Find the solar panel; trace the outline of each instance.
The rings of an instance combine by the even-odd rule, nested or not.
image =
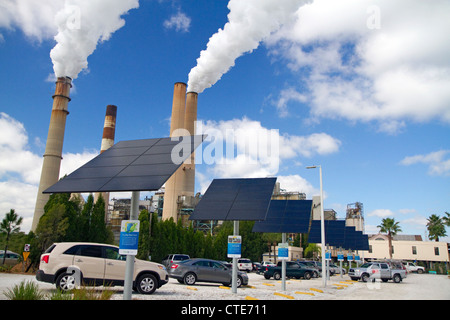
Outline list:
[[[256,222],[253,228],[253,232],[289,233],[308,233],[311,216],[312,200],[271,200],[267,215],[265,220]]]
[[[110,148],[44,191],[44,193],[58,193],[73,192],[77,193],[88,192],[139,191],[147,191],[158,190],[204,140],[204,135],[169,138],[162,138],[121,141]]]
[[[240,178],[238,179],[214,179],[211,184],[202,197],[189,219],[194,220],[265,220],[276,180],[276,178]]]
[[[345,220],[324,220],[325,232],[325,242],[327,245],[339,247],[344,245],[345,235]],[[308,240],[309,243],[321,243],[321,220],[312,220]]]

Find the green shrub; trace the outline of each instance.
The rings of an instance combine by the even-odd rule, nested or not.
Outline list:
[[[14,286],[13,289],[8,289],[4,293],[7,298],[11,300],[42,300],[45,296],[39,288],[36,282],[23,280],[20,284]]]

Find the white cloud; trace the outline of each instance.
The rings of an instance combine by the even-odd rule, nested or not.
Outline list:
[[[205,145],[201,155],[196,151],[196,163],[214,164],[213,171],[218,177],[261,177],[277,175],[280,163],[288,159],[309,158],[315,155],[325,155],[338,152],[341,142],[337,139],[325,133],[315,133],[308,136],[298,136],[285,134],[281,135],[278,130],[263,127],[259,121],[255,121],[245,117],[226,121],[209,121],[197,123],[197,132],[209,134],[207,140],[212,141]],[[204,159],[199,159],[200,155]]]
[[[396,133],[404,127],[407,121],[424,122],[438,119],[450,124],[450,59],[450,43],[444,30],[450,29],[450,21],[447,14],[450,10],[450,3],[446,1],[425,2],[418,0],[378,1],[374,4],[371,0],[316,0],[312,3],[302,6],[297,12],[297,21],[292,25],[288,25],[266,41],[272,56],[285,60],[289,68],[299,76],[298,89],[293,88],[292,84],[288,84],[288,89],[308,98],[311,117],[317,119],[323,118],[342,119],[365,122],[374,121],[380,123],[379,130],[389,133]],[[282,103],[281,116],[289,112]]]
[[[385,218],[389,217],[391,218],[395,216],[394,212],[388,209],[376,209],[368,214],[368,216],[375,216],[381,218]]]
[[[427,154],[421,155],[410,156],[406,157],[402,160],[401,160],[400,164],[407,166],[420,163],[429,165],[428,173],[431,175],[450,176],[450,150],[439,150],[441,151],[432,152]]]
[[[306,136],[298,136],[278,133],[279,131],[263,127],[259,121],[255,121],[245,117],[226,121],[205,121],[197,123],[197,134],[204,133],[209,134],[208,139],[216,139],[204,145],[202,152],[196,151],[196,162],[209,164],[205,172],[195,171],[201,191],[205,192],[213,178],[251,178],[277,176],[282,188],[288,191],[296,191],[303,192],[310,196],[319,194],[318,190],[313,187],[307,180],[298,175],[290,175],[284,176],[278,174],[280,164],[289,160],[294,160],[298,162],[299,158],[309,158],[316,155],[325,155],[338,152],[341,142],[337,139],[325,133],[317,133]],[[208,162],[211,154],[215,157],[214,162]],[[205,161],[201,161],[198,157],[203,157]]]
[[[178,32],[189,32],[190,25],[191,23],[191,19],[187,15],[182,12],[178,12],[177,14],[173,15],[167,20],[165,20],[163,24],[165,28],[170,29],[174,29]]]
[[[28,134],[23,124],[5,113],[0,113],[0,216],[14,208],[18,214],[24,218],[22,230],[28,231],[31,227],[39,181],[42,167],[42,156],[36,154],[30,150],[29,139]],[[61,163],[60,177],[70,173],[93,158],[100,152],[96,150],[84,150],[83,152],[77,153],[63,153],[63,159]]]
[[[64,1],[44,0],[34,1],[36,0],[2,0],[0,4],[0,27],[1,27],[13,30],[16,26],[23,31],[25,35],[31,39],[36,40],[40,42],[46,39],[51,39],[57,32],[57,27],[54,18],[56,14],[64,5]]]

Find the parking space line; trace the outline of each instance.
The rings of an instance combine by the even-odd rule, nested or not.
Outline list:
[[[296,299],[292,296],[276,292],[274,292],[274,295],[280,296],[288,299]]]

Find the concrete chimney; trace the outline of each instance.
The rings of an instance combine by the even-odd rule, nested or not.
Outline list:
[[[183,166],[180,166],[178,170],[169,178],[165,184],[165,190],[162,220],[167,220],[171,218],[176,222],[178,217],[177,203],[178,197],[182,192],[184,185],[184,176]],[[186,101],[186,83],[177,82],[174,86],[170,132],[170,137],[180,136],[183,133],[175,130],[184,128],[185,109]]]
[[[195,123],[197,119],[197,106],[198,94],[194,92],[188,92],[186,100],[186,107],[184,123],[184,128],[188,131],[191,136],[195,135]],[[193,152],[190,158],[187,159],[182,167],[184,172],[185,178],[184,177],[183,195],[190,196],[194,196],[195,190],[195,153]]]
[[[71,77],[59,77],[56,82],[55,94],[53,96],[53,104],[45,151],[39,187],[37,197],[34,215],[31,230],[35,231],[39,221],[44,212],[44,208],[49,198],[50,194],[43,194],[42,192],[49,187],[57,182],[59,178],[61,160],[66,120],[68,113],[68,104],[70,100]]]
[[[106,108],[106,113],[105,117],[101,147],[100,153],[102,153],[114,145],[117,109],[117,106],[113,105],[108,105]],[[105,214],[107,213],[109,200],[109,192],[101,193],[104,199],[105,203]],[[94,201],[96,202],[100,194],[99,192],[94,195]],[[106,220],[106,214],[105,217]]]

